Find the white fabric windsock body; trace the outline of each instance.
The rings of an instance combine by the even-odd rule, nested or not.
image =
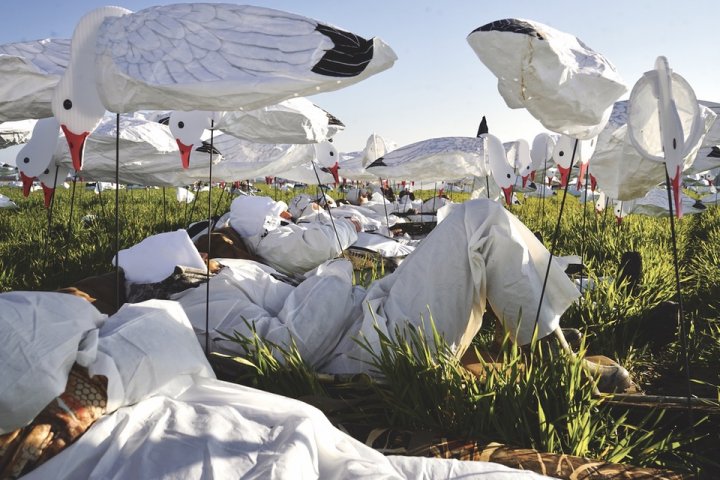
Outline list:
[[[479,58],[498,79],[498,89],[509,108],[525,108],[549,130],[579,139],[591,138],[597,135],[609,116],[612,105],[627,89],[613,65],[603,56],[588,47],[576,37],[534,21],[511,18],[492,22],[478,28],[468,35],[467,40]]]
[[[424,140],[395,149],[367,165],[367,170],[381,178],[399,180],[411,178],[416,182],[421,181],[430,182],[472,176],[483,177],[489,174],[484,161],[483,150],[483,141],[475,137],[441,137]]]

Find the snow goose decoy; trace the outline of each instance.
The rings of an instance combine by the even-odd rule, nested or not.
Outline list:
[[[514,169],[518,177],[522,179],[522,187],[525,188],[531,172],[532,166],[532,162],[529,143],[523,139],[519,139],[515,141],[503,143],[509,163]]]
[[[577,189],[579,189],[589,165],[589,160],[595,148],[596,142],[596,138],[592,138],[585,140],[579,140],[562,134],[558,139],[553,150],[552,157],[561,176],[560,182],[560,186],[564,188],[568,184],[572,167],[579,164],[580,166],[580,174],[578,178]],[[575,145],[577,141],[577,148]]]
[[[57,121],[52,117],[40,119],[34,126],[32,135],[29,141],[21,148],[16,157],[16,163],[23,185],[23,196],[28,196],[34,180],[47,171],[54,170],[51,166],[54,166],[53,158],[58,144],[60,127]],[[46,199],[48,194],[46,190]]]
[[[630,213],[656,217],[669,216],[669,209],[666,188],[658,188],[651,189],[643,198],[635,200]],[[680,195],[680,215],[695,214],[704,212],[707,208],[702,201],[698,201],[681,192]]]
[[[534,21],[510,18],[489,23],[476,29],[466,39],[478,57],[498,79],[498,89],[509,108],[525,108],[549,130],[581,139],[595,137],[609,117],[611,106],[627,89],[614,67],[605,57],[591,49],[574,36]]]
[[[642,197],[651,189],[665,181],[665,166],[660,162],[651,160],[642,155],[633,145],[628,134],[628,100],[615,102],[610,119],[597,138],[597,144],[592,157],[592,173],[596,180],[599,187],[606,192],[609,197],[621,200],[628,200]],[[705,129],[709,129],[717,116],[708,108],[701,106],[700,110]],[[694,156],[695,151],[699,158],[701,150],[699,141],[695,148],[685,158],[684,170],[688,169]],[[656,143],[660,137],[655,137]]]
[[[330,141],[326,141],[311,145],[298,145],[295,147],[304,147],[310,154],[310,161],[282,170],[277,170],[273,173],[289,180],[309,184],[318,184],[318,178],[321,185],[325,185],[331,183],[339,184],[338,169],[338,151]]]
[[[481,137],[484,141],[484,150],[489,161],[492,177],[503,192],[506,203],[509,206],[513,204],[513,187],[516,182],[516,176],[512,168],[507,161],[505,149],[501,141],[493,135],[489,134],[482,134]]]
[[[344,172],[342,176],[344,180],[352,180],[373,181],[379,178],[370,171],[366,170],[366,166],[370,164],[379,158],[384,156],[389,150],[383,138],[377,134],[373,133],[367,139],[365,148],[361,151],[342,153],[339,168]],[[401,182],[405,183],[405,179]]]
[[[539,133],[533,140],[530,153],[531,159],[531,165],[530,180],[535,183],[536,172],[541,171],[543,172],[543,177],[546,177],[547,160],[552,158],[553,151],[557,140],[556,137],[546,133]]]
[[[118,173],[120,183],[161,186],[174,186],[187,185],[199,180],[207,180],[209,168],[208,162],[200,162],[188,169],[178,169],[178,150],[176,142],[168,127],[156,121],[157,113],[143,111],[121,116],[119,126],[115,115],[107,112],[88,140],[84,153],[83,178],[111,182],[116,182],[116,149],[118,145],[122,152]],[[72,158],[66,145],[62,141],[54,156],[57,164],[70,168],[72,164]],[[213,168],[222,161],[218,151],[219,145],[215,145],[212,157]],[[207,153],[207,145],[199,145],[196,149]],[[225,180],[233,180],[247,177],[233,177]]]
[[[53,117],[38,120],[33,129],[32,137],[19,151],[16,158],[16,163],[23,186],[23,195],[27,197],[31,191],[35,178],[39,181],[43,190],[45,208],[49,207],[55,189],[58,183],[63,184],[69,172],[67,168],[57,165],[54,156],[58,145],[59,135],[59,125]]]
[[[656,59],[655,69],[647,72],[637,81],[631,92],[628,102],[628,135],[632,144],[642,156],[652,161],[665,163],[665,169],[671,185],[675,206],[675,211],[678,218],[682,217],[682,203],[680,195],[680,184],[685,160],[693,151],[697,151],[707,131],[698,101],[692,88],[685,79],[671,70],[665,57],[661,56]]]
[[[424,140],[395,149],[376,159],[366,167],[367,171],[383,179],[400,180],[411,178],[416,181],[431,182],[447,179],[456,179],[471,175],[482,177],[489,175],[484,159],[483,148],[483,141],[475,137],[441,137]]]
[[[8,197],[2,194],[0,194],[0,208],[10,208],[14,209],[18,208],[17,204],[14,202]]]
[[[118,113],[140,110],[202,110],[209,111],[250,110],[277,103],[288,98],[337,90],[391,67],[396,59],[394,52],[378,38],[367,39],[302,16],[260,7],[225,4],[176,4],[148,8],[134,13],[120,7],[105,7],[92,11],[81,18],[73,35],[70,62],[53,95],[52,109],[66,135],[76,170],[82,168],[82,154],[85,141],[107,110]]]
[[[246,141],[258,143],[285,144],[298,144],[315,143],[330,139],[339,131],[344,129],[344,124],[334,116],[305,98],[300,97],[286,100],[277,104],[250,111],[233,111],[217,112],[195,111],[174,111],[161,123],[167,123],[176,139],[180,151],[183,168],[188,168],[193,147],[201,142],[206,130],[212,128]]]

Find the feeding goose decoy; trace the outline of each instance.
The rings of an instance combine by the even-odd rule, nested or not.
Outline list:
[[[217,112],[195,111],[174,111],[164,120],[175,137],[180,151],[183,168],[188,167],[193,146],[200,142],[206,130],[212,128],[246,141],[257,143],[284,144],[299,144],[316,143],[330,139],[339,131],[344,130],[344,125],[338,118],[304,98],[299,97],[286,100],[277,104],[250,111],[233,111]]]

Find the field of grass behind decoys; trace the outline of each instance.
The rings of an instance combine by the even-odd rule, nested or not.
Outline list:
[[[669,217],[630,215],[618,223],[610,208],[600,212],[568,195],[559,224],[560,195],[544,199],[529,198],[509,208],[558,256],[580,255],[584,266],[575,276],[584,275],[592,285],[561,319],[562,327],[577,328],[583,335],[575,359],[538,341],[523,351],[507,341],[496,345],[491,311],[473,346],[478,351],[494,347],[503,367],[489,362],[483,375],[471,374],[444,348],[432,352],[420,332],[404,332],[396,343],[385,337],[380,352],[373,352],[373,368],[383,373],[384,382],[363,377],[332,378],[312,372],[294,350],[271,345],[258,338],[234,337],[250,351],[246,357],[214,359],[221,378],[307,401],[322,409],[336,424],[359,424],[473,439],[640,466],[671,468],[679,472],[713,474],[720,471],[717,456],[720,390],[720,209],[715,207],[674,221],[681,293],[678,297]],[[227,211],[232,199],[227,191],[198,192],[195,202],[178,203],[175,189],[120,189],[116,217],[115,190],[105,190],[99,194],[80,183],[58,191],[49,210],[38,192],[24,198],[20,189],[0,187],[0,192],[16,202],[18,209],[0,209],[0,292],[15,290],[55,290],[90,276],[111,272],[115,247],[128,248],[151,234],[187,227],[191,223]],[[585,374],[579,359],[586,355],[604,355],[624,366],[645,396],[658,402],[625,403],[612,395],[596,395],[592,378]],[[259,184],[260,193],[285,201],[298,194]],[[380,266],[355,278],[365,282],[384,274]],[[418,198],[431,198],[433,190],[415,191]],[[627,259],[634,258],[636,271],[627,274]],[[459,203],[469,196],[458,192],[451,199]],[[706,406],[695,399],[715,401]]]

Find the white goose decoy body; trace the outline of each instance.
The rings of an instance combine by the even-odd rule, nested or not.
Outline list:
[[[178,4],[152,7],[135,13],[116,7],[105,7],[89,13],[80,20],[73,35],[71,61],[53,97],[52,108],[67,136],[77,170],[81,167],[82,149],[85,139],[102,117],[101,108],[120,113],[145,109],[219,111],[253,109],[277,103],[285,99],[339,89],[389,68],[396,59],[394,52],[378,38],[367,39],[305,17],[266,8],[225,4]]]

